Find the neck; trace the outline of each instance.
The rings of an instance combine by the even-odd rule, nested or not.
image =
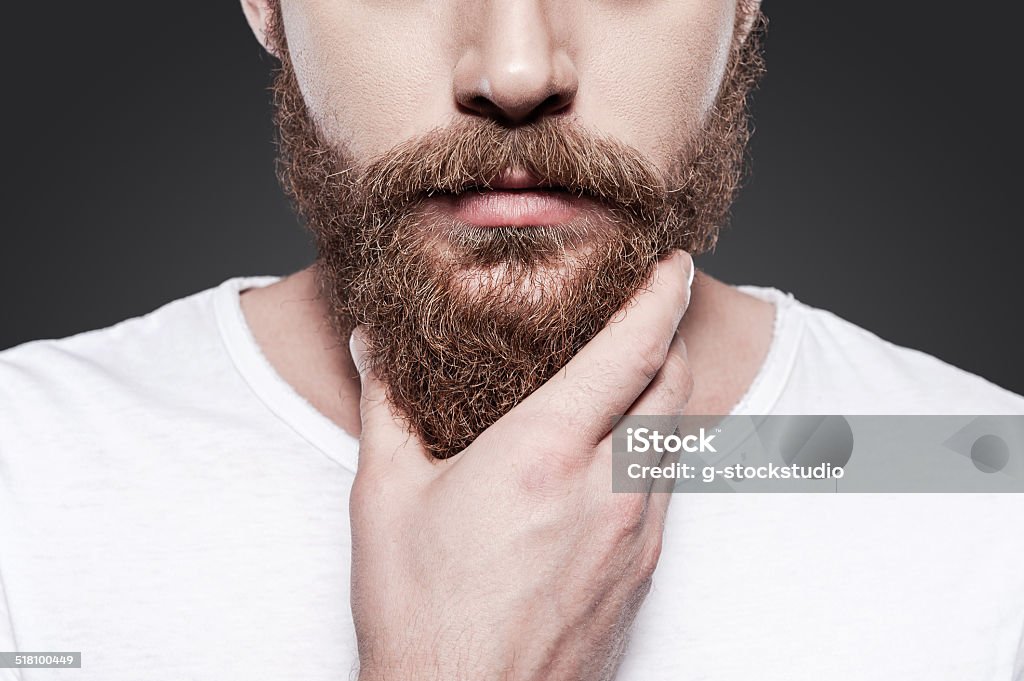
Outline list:
[[[259,347],[277,373],[318,410],[351,435],[358,438],[360,429],[358,375],[349,352],[348,339],[339,339],[327,319],[325,302],[318,297],[313,267],[308,267],[266,287],[246,290],[241,295],[242,311]],[[697,272],[692,286],[691,301],[679,330],[685,342],[695,383],[694,392],[686,411],[692,414],[727,414],[744,395],[763,363],[772,339],[774,308],[772,304],[750,296],[701,272]]]

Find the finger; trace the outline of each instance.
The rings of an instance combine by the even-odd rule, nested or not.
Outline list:
[[[663,364],[654,379],[628,410],[627,415],[634,416],[678,416],[682,414],[693,392],[694,386],[694,379],[689,365],[686,345],[681,335],[676,333],[670,345]]]
[[[645,531],[649,533],[650,541],[660,544],[663,539],[667,517],[671,502],[676,493],[676,487],[681,481],[676,477],[664,477],[654,481],[647,499],[644,515]],[[660,462],[660,467],[664,470],[668,470],[680,461],[683,452],[664,452]]]
[[[506,415],[512,423],[521,418],[527,423],[535,423],[542,419],[558,425],[580,442],[591,445],[598,443],[609,432],[614,417],[624,414],[655,378],[661,369],[678,326],[689,302],[689,286],[693,265],[691,256],[678,250],[655,268],[648,286],[624,307],[624,315],[617,315],[556,375]]]
[[[418,468],[427,463],[425,450],[409,426],[408,420],[402,417],[395,409],[387,395],[387,387],[370,365],[364,332],[357,328],[350,339],[350,350],[353,361],[359,371],[361,386],[360,405],[361,428],[358,466],[362,472],[386,467],[395,474],[402,469]]]
[[[685,342],[680,335],[673,343],[668,360],[654,383],[661,383],[660,389],[651,391],[649,396],[643,396],[633,405],[637,415],[649,414],[679,417],[683,415],[694,389],[694,379],[689,363]],[[648,516],[659,525],[663,524],[676,487],[680,481],[677,477],[666,476],[652,481],[648,503]],[[673,470],[682,458],[682,451],[665,451],[661,456],[658,465],[664,471]],[[680,434],[678,427],[675,434]]]
[[[593,467],[592,483],[598,488],[607,485],[612,476],[621,476],[612,486],[619,493],[649,494],[670,492],[676,484],[676,478],[660,477],[651,473],[651,469],[670,470],[672,465],[679,460],[678,454],[667,450],[665,446],[658,446],[652,436],[654,431],[664,435],[675,433],[679,417],[683,412],[693,391],[693,381],[688,362],[685,341],[677,332],[670,346],[661,370],[630,408],[626,416],[631,418],[616,425],[615,432],[605,436],[598,449],[598,460]],[[629,475],[633,464],[638,464],[645,473],[634,478]],[[616,437],[621,438],[618,442],[620,449],[616,449],[612,439]],[[663,512],[663,508],[658,508],[656,512]]]
[[[662,477],[654,480],[651,487],[647,510],[648,516],[652,522],[656,522],[660,525],[663,524],[676,486],[679,482],[678,477]],[[662,455],[659,465],[664,470],[668,470],[680,461],[681,452],[675,452],[666,452]]]
[[[674,465],[680,461],[681,452],[665,450],[660,452],[651,449],[641,452],[627,452],[620,449],[614,453],[610,436],[599,445],[600,453],[587,471],[587,484],[596,494],[633,495],[639,504],[643,524],[657,528],[663,526],[672,497],[679,480]],[[659,477],[652,473],[651,468],[671,472],[671,476]],[[634,470],[633,465],[641,466],[643,470]]]
[[[650,387],[634,405],[635,415],[663,415],[681,418],[692,395],[694,387],[694,379],[689,363],[685,341],[678,334],[670,349],[668,357],[662,371]],[[651,486],[651,511],[655,516],[663,519],[678,479],[674,477],[655,478]],[[661,457],[658,465],[665,471],[678,463],[681,457],[681,452],[665,451]]]

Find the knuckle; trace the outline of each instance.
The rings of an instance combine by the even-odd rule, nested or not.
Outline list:
[[[500,428],[492,428],[477,442],[486,442],[488,448],[504,451],[511,464],[510,476],[513,488],[529,498],[544,499],[566,495],[570,489],[572,480],[582,476],[593,458],[592,450],[580,435],[580,423],[546,399],[542,404],[520,411],[512,418],[503,418]]]
[[[664,384],[671,389],[673,397],[684,402],[688,401],[693,392],[695,386],[693,374],[686,359],[675,352],[670,352],[664,365],[663,375],[665,379]]]
[[[612,494],[610,502],[605,505],[604,516],[601,521],[608,530],[611,536],[611,540],[616,544],[633,538],[641,533],[644,523],[644,513],[646,505],[646,495],[642,493],[621,492]]]
[[[662,365],[664,374],[671,377],[674,383],[678,385],[680,381],[692,380],[691,372],[688,361],[681,353],[674,351],[669,351]]]
[[[692,373],[687,369],[680,378],[679,390],[681,395],[687,400],[691,397],[695,388],[695,381]]]
[[[644,542],[639,559],[639,563],[638,567],[641,574],[649,577],[653,575],[660,559],[663,547],[663,539],[662,535],[659,531],[654,537]]]
[[[666,358],[666,350],[665,343],[652,333],[646,333],[633,336],[628,346],[634,349],[636,371],[649,382],[653,380],[661,370]]]
[[[683,410],[692,395],[694,385],[692,375],[684,359],[670,353],[663,368],[654,385],[659,396],[658,401],[668,413],[676,414]]]
[[[575,451],[558,451],[548,448],[543,451],[538,451],[528,458],[525,457],[516,464],[514,478],[517,489],[529,499],[549,499],[562,497],[570,492],[569,481],[578,475],[585,466],[584,458]]]

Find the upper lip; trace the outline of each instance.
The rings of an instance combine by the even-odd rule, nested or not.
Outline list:
[[[520,168],[509,168],[492,178],[488,183],[491,189],[498,190],[530,189],[541,188],[550,188],[553,186],[544,182],[539,178],[528,170]]]

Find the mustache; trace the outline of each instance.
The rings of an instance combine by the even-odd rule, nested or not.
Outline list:
[[[566,119],[546,118],[523,126],[507,127],[488,119],[469,119],[436,129],[416,138],[400,143],[368,164],[361,172],[342,158],[338,172],[348,175],[346,181],[364,192],[366,217],[377,218],[408,206],[424,198],[438,194],[456,194],[471,190],[488,189],[499,175],[512,169],[525,170],[536,178],[540,186],[560,189],[578,195],[584,195],[641,218],[654,219],[669,198],[668,185],[661,172],[636,149],[610,137],[593,134]]]

